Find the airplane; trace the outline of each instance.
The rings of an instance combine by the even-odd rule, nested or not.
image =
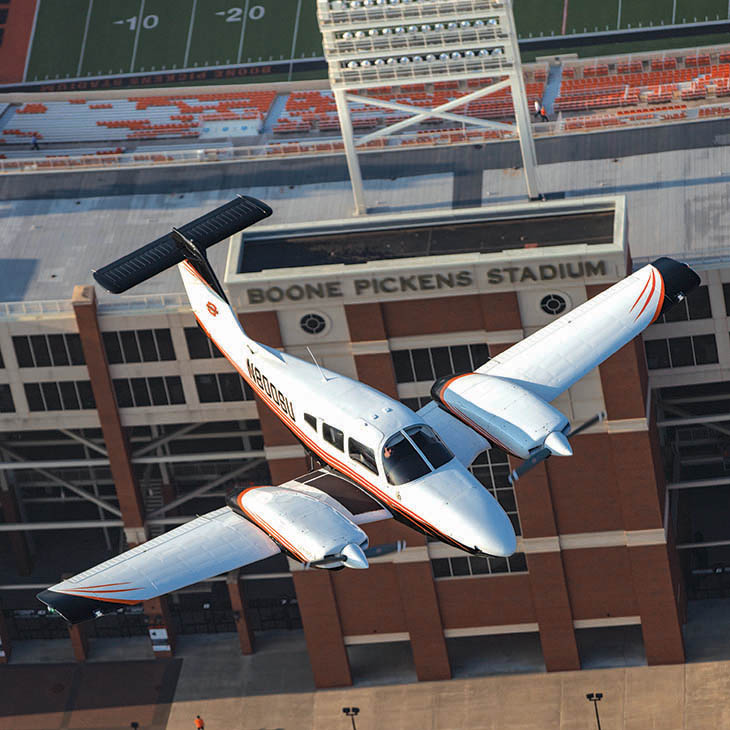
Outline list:
[[[362,524],[392,518],[471,555],[510,556],[516,549],[515,531],[505,511],[468,469],[475,457],[493,444],[524,461],[510,476],[512,483],[545,458],[572,455],[570,438],[596,422],[599,416],[576,428],[550,402],[635,336],[699,284],[699,277],[688,266],[668,258],[658,259],[488,361],[474,372],[454,374],[433,383],[433,400],[416,412],[373,388],[320,366],[252,340],[247,334],[208,261],[206,249],[272,214],[271,208],[253,197],[241,196],[94,272],[95,281],[112,293],[121,293],[176,264],[199,326],[260,398],[322,466],[301,477],[278,485],[248,487],[229,493],[225,505],[38,593],[38,599],[72,623],[89,620],[280,553],[316,569],[368,568],[368,558],[401,548],[400,544],[370,548]]]

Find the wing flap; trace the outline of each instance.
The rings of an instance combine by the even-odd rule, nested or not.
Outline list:
[[[38,594],[39,600],[56,610],[69,622],[77,623],[114,610],[120,607],[137,603],[277,554],[280,548],[257,527],[232,511],[229,507],[224,507],[200,517],[75,576],[61,582]]]

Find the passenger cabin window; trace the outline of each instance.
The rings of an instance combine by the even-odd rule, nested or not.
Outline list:
[[[374,451],[352,438],[349,438],[348,442],[349,456],[355,461],[361,464],[374,473],[378,475],[378,471],[375,459]]]
[[[323,422],[322,427],[322,433],[324,440],[331,444],[341,451],[344,451],[344,436],[343,432]]]
[[[430,463],[435,470],[452,460],[454,456],[431,428],[425,425],[419,425],[404,429],[407,434]]]
[[[392,485],[401,485],[419,478],[430,472],[429,466],[402,432],[398,432],[387,440],[383,449],[383,463],[388,483]]]
[[[313,416],[309,414],[305,413],[304,415],[304,419],[309,426],[314,430],[316,431],[317,429],[317,419]]]

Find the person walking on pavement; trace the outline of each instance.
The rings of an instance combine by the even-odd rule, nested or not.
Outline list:
[[[38,138],[35,132],[32,136],[31,141],[31,150],[39,150]]]
[[[539,113],[542,120],[543,121],[549,121],[544,105],[540,107]]]
[[[205,726],[205,724],[203,720],[200,716],[201,715],[197,715],[195,721],[195,726],[196,730],[204,730]]]

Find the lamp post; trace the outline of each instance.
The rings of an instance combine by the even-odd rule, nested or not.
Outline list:
[[[356,730],[355,720],[354,719],[359,713],[359,707],[342,707],[342,712],[351,719],[352,725],[353,730]]]
[[[596,692],[598,693],[588,693],[586,696],[587,700],[593,703],[595,711],[597,726],[597,730],[601,730],[600,720],[599,716],[598,707],[597,708],[598,703],[602,698],[604,694]]]

